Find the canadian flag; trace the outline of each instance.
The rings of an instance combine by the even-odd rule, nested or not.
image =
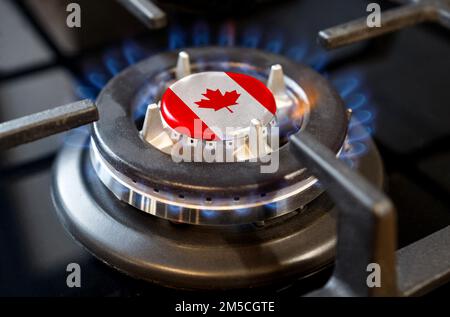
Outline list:
[[[161,105],[161,113],[164,119],[170,127],[176,130],[190,131],[190,137],[209,140],[230,140],[238,130],[250,127],[252,119],[259,119],[262,125],[267,125],[275,115],[276,107],[274,96],[262,82],[248,75],[228,72],[203,72],[187,76],[170,86],[163,95]],[[193,123],[201,121],[201,129]],[[208,130],[209,134],[204,132]]]

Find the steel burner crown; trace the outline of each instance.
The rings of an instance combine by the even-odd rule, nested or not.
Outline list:
[[[212,47],[160,54],[134,65],[112,79],[99,95],[97,102],[102,119],[93,125],[92,138],[89,157],[96,174],[105,186],[120,200],[136,208],[161,218],[198,225],[229,225],[244,224],[276,218],[294,211],[300,206],[304,206],[319,196],[323,189],[315,185],[317,180],[306,170],[301,162],[292,159],[287,143],[281,143],[274,154],[278,159],[273,172],[261,173],[262,169],[271,164],[258,159],[252,161],[246,149],[246,137],[242,146],[231,140],[220,142],[192,139],[175,131],[164,122],[159,101],[169,87],[192,74],[199,74],[211,72],[226,73],[244,73],[248,76],[265,82],[276,102],[276,121],[282,133],[294,133],[300,130],[308,132],[337,154],[342,148],[347,130],[348,118],[342,101],[327,80],[306,66],[294,63],[280,56],[259,51],[240,48],[216,48]],[[171,149],[180,143],[184,159],[185,149],[201,148],[199,144],[204,145],[204,150],[212,152],[215,148],[236,149],[236,160],[232,162],[174,160]],[[152,84],[158,91],[152,93],[154,103],[148,105],[142,128],[136,126],[131,117]],[[272,130],[253,123],[258,137],[258,153],[260,135],[265,135]],[[293,122],[292,127],[284,122]],[[270,141],[268,150],[272,149]]]
[[[228,72],[208,71],[189,75],[177,81],[168,88],[162,97],[161,108],[161,114],[168,125],[179,132],[193,138],[205,140],[229,140],[245,133],[256,119],[262,126],[266,126],[275,118],[276,104],[273,94],[262,82],[251,76],[245,74]]]

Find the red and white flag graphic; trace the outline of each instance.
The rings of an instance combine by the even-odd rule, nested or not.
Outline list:
[[[162,116],[169,126],[176,130],[184,129],[190,131],[190,136],[201,139],[215,139],[224,140],[231,139],[238,130],[250,127],[252,119],[259,119],[262,125],[267,125],[275,115],[276,109],[275,99],[269,89],[261,82],[255,78],[244,74],[225,72],[203,72],[188,76],[178,81],[168,88],[162,97],[161,110]],[[200,120],[202,124],[201,131],[195,131],[194,126],[195,120]],[[198,135],[209,129],[213,133],[213,137]]]

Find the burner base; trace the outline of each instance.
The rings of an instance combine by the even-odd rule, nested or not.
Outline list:
[[[330,201],[324,193],[303,209],[269,221],[263,225],[215,226],[202,226],[175,224],[142,212],[117,199],[98,179],[91,165],[88,154],[88,137],[80,137],[76,142],[62,150],[55,164],[52,194],[59,218],[71,235],[97,257],[109,265],[131,276],[171,287],[187,289],[234,289],[263,286],[273,283],[280,283],[309,275],[330,265],[333,261],[335,242],[335,212]],[[373,143],[369,142],[369,152],[361,158],[358,165],[359,172],[381,187],[383,171],[381,160]]]

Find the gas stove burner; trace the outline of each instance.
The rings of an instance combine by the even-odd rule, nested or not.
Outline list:
[[[291,212],[315,198],[322,191],[315,185],[316,180],[306,173],[304,167],[291,157],[288,147],[284,144],[276,152],[279,159],[278,169],[270,173],[261,173],[269,166],[261,161],[232,163],[178,162],[155,145],[144,141],[131,118],[136,105],[136,97],[148,94],[152,87],[159,87],[152,92],[157,101],[177,78],[177,53],[168,53],[153,57],[128,69],[109,82],[96,101],[102,120],[94,124],[92,140],[92,155],[94,167],[104,184],[120,199],[139,209],[160,217],[179,222],[198,224],[236,224],[262,221]],[[278,121],[296,119],[302,130],[308,131],[336,153],[342,148],[345,139],[348,119],[343,103],[327,81],[308,67],[295,64],[281,57],[249,49],[204,48],[187,50],[192,59],[191,71],[195,73],[209,71],[221,71],[245,73],[266,82],[272,65],[282,65],[286,71],[286,93],[293,101],[289,108],[282,104],[277,114]],[[293,134],[297,129],[281,130]],[[148,139],[145,132],[143,138]]]
[[[99,95],[97,104],[101,119],[93,125],[91,138],[81,137],[77,140],[78,147],[66,147],[61,153],[55,166],[53,195],[59,216],[71,234],[95,255],[109,264],[133,276],[175,287],[200,289],[217,288],[225,289],[263,285],[297,276],[304,276],[323,268],[332,262],[335,242],[335,211],[317,181],[290,153],[285,135],[306,131],[337,154],[345,149],[348,115],[343,103],[328,81],[308,67],[294,63],[282,57],[251,49],[207,47],[187,50],[183,53],[170,52],[157,55],[130,67],[112,79]],[[233,162],[175,162],[165,147],[150,137],[151,131],[179,140],[181,132],[176,136],[176,125],[167,123],[167,91],[199,77],[217,76],[222,81],[224,74],[237,74],[246,80],[266,82],[270,92],[261,84],[261,91],[274,97],[276,109],[271,117],[258,117],[260,124],[280,127],[280,147],[270,152],[279,156],[279,168],[269,173],[260,173],[266,165],[262,160],[237,160]],[[382,167],[378,153],[369,139],[367,153],[357,164],[358,171],[379,187],[382,182]],[[149,104],[143,126],[133,117],[141,112],[142,100]],[[203,143],[219,141],[186,136],[186,140]],[[229,138],[219,134],[220,143]]]

